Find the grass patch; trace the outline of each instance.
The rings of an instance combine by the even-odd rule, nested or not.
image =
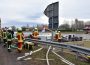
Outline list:
[[[76,65],[90,65],[90,63],[85,62],[80,60],[81,59],[76,59],[76,56],[72,54],[67,53],[63,53],[63,57]],[[58,54],[61,54],[59,51]]]
[[[40,59],[46,59],[46,54],[48,49],[47,48],[43,48],[43,49],[35,53],[30,56],[32,59],[28,61],[27,60],[27,64],[38,65],[47,65],[47,64],[46,60],[37,60]],[[67,60],[68,60],[76,65],[90,65],[90,63],[83,62],[78,59],[76,59],[76,56],[72,54],[66,53],[64,52],[62,56]],[[58,57],[50,51],[49,54],[49,59],[54,59],[53,60],[49,60],[50,64],[51,65],[67,65],[67,64],[61,61],[59,57]],[[38,47],[34,47],[34,50],[33,51],[40,48],[41,47],[36,46]],[[61,54],[63,53],[58,52],[58,54],[62,55]],[[72,53],[72,52],[71,51],[71,53]],[[39,59],[36,59],[37,58]]]
[[[76,41],[72,42],[66,42],[66,44],[70,44],[79,45],[89,48],[90,48],[90,41]]]
[[[49,54],[49,59],[55,59],[50,61],[50,65],[67,65],[67,64],[61,61],[60,58],[51,52]]]
[[[38,59],[45,59],[46,50],[45,49],[43,49],[41,51],[39,51],[33,54],[33,53],[31,57],[34,59],[30,61],[34,62],[35,65],[46,65],[46,61],[43,60],[38,60]],[[37,58],[39,58],[37,59]]]
[[[27,61],[27,63],[31,63],[33,65],[34,64],[34,65],[47,65],[47,63],[46,60],[38,60],[38,59],[46,59],[46,54],[48,49],[47,48],[43,48],[41,51],[39,51],[33,54],[30,56],[32,58],[32,60]],[[68,65],[61,61],[55,54],[52,53],[51,51],[49,52],[49,59],[53,59],[53,60],[49,60],[50,63],[50,65]],[[37,47],[36,48],[34,48],[36,50]],[[37,58],[39,58],[37,59]],[[38,47],[39,48],[39,47]]]

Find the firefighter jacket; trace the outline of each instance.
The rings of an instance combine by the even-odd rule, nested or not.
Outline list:
[[[7,32],[7,41],[12,41],[12,36],[11,32]]]
[[[24,38],[24,34],[21,32],[17,32],[16,36],[17,35],[18,42],[23,42]]]
[[[3,39],[6,39],[7,37],[7,32],[3,32]]]

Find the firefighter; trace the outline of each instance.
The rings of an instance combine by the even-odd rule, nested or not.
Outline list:
[[[56,31],[55,33],[54,40],[57,41],[61,41],[61,32],[60,31]]]
[[[3,29],[3,36],[4,48],[6,46],[7,42],[7,33],[6,29]]]
[[[15,31],[11,30],[12,38],[12,43],[15,43],[14,32]]]
[[[13,30],[11,31],[12,37],[14,40],[14,31]]]
[[[12,40],[12,32],[11,34],[12,28],[9,28],[7,32],[7,42],[8,48],[8,52],[11,52],[11,48]]]
[[[17,32],[16,36],[17,34],[18,46],[18,50],[17,48],[18,52],[20,52],[22,51],[22,48],[24,40],[24,35],[21,28],[19,28],[18,27]]]
[[[34,39],[38,39],[39,37],[38,38],[39,33],[37,28],[36,27],[32,33],[32,35]]]
[[[54,40],[57,41],[58,41],[59,37],[59,33],[56,31],[55,33]]]

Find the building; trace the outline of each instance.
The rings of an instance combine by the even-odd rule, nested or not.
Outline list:
[[[85,26],[84,30],[87,35],[90,31],[90,25],[85,25]]]
[[[75,20],[75,29],[78,30],[82,30],[84,27],[84,21],[83,21],[76,19]]]

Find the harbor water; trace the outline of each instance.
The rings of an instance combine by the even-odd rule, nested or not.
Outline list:
[[[78,37],[83,37],[84,40],[90,40],[90,34],[62,34],[63,37],[67,37],[69,35],[74,35]],[[45,33],[41,32],[40,31],[39,36],[41,39],[42,40],[51,39],[52,34],[47,32],[46,33],[44,32]],[[31,34],[31,32],[24,32],[24,35],[27,36]],[[16,33],[15,31],[15,35],[16,37]]]

